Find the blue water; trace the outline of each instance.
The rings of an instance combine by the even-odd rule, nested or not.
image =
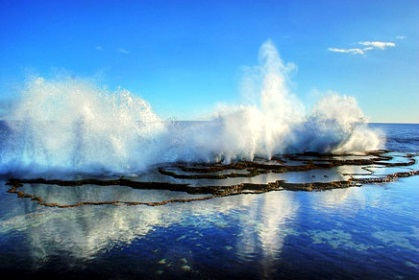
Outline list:
[[[412,152],[419,152],[419,124],[370,124],[371,127],[380,129],[385,132],[386,144],[386,148],[393,151]]]
[[[42,206],[31,200],[19,198],[14,194],[7,193],[8,186],[1,184],[0,199],[0,261],[1,279],[41,276],[46,278],[109,279],[328,279],[419,279],[419,176],[412,176],[392,182],[318,192],[302,192],[282,191],[248,195],[238,195],[188,203],[169,204],[157,207],[141,206],[87,206],[64,209]],[[387,134],[387,148],[394,151],[418,155],[419,125],[374,124]],[[58,195],[51,189],[45,197]],[[94,196],[94,190],[88,194]]]

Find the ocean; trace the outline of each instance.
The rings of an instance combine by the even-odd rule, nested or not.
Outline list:
[[[1,135],[1,148],[14,147],[14,152],[2,151],[2,175],[0,197],[0,270],[2,279],[40,277],[47,279],[283,279],[419,279],[419,176],[415,175],[419,169],[419,124],[369,124],[371,128],[381,130],[380,137],[386,139],[384,158],[373,155],[348,155],[323,157],[313,153],[298,154],[297,150],[293,157],[277,157],[276,161],[255,157],[252,161],[262,165],[238,168],[233,159],[218,165],[216,171],[207,169],[214,165],[204,160],[205,164],[193,165],[185,161],[172,161],[169,165],[158,166],[158,171],[124,175],[127,180],[155,182],[167,177],[172,178],[157,188],[147,185],[98,185],[96,181],[80,181],[95,175],[95,179],[120,179],[122,174],[102,168],[101,172],[89,165],[97,173],[80,174],[79,168],[71,169],[71,174],[63,171],[66,167],[54,168],[54,163],[64,159],[74,165],[87,168],[77,152],[73,157],[53,158],[53,154],[35,152],[36,142],[29,149],[25,143],[26,154],[39,159],[30,164],[22,160],[14,165],[9,159],[11,154],[23,151],[6,143],[8,128],[3,123]],[[208,196],[204,189],[219,185],[242,184],[248,186],[235,193]],[[275,189],[258,192],[257,188],[268,181],[291,182],[292,186],[278,184]],[[170,184],[180,186],[190,185],[202,191],[196,194],[173,190]],[[347,180],[350,176],[355,183],[344,187],[325,188],[333,183]],[[13,177],[22,179],[13,192],[9,180]],[[188,155],[187,151],[176,149],[169,152],[164,159],[168,160],[173,153]],[[62,181],[29,181],[34,178],[57,179],[56,173]],[[311,187],[316,181],[320,184],[320,189],[307,189],[309,183]],[[131,203],[165,201],[158,205]],[[26,139],[38,138],[33,130]],[[284,173],[275,168],[288,168]],[[78,184],[64,184],[77,180]]]

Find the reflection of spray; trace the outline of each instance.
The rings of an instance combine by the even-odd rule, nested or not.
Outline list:
[[[0,234],[6,234],[10,231],[23,231],[28,239],[27,243],[23,241],[28,256],[31,260],[32,269],[37,269],[52,261],[59,261],[53,257],[61,255],[60,260],[76,259],[83,260],[88,260],[93,258],[102,251],[110,250],[119,244],[129,244],[135,239],[146,235],[155,227],[161,226],[165,227],[177,221],[179,216],[167,217],[163,209],[139,207],[132,208],[128,207],[88,207],[71,211],[67,209],[53,209],[49,208],[39,209],[34,213],[29,211],[31,203],[24,206],[15,204],[12,209],[15,216],[2,222],[4,226],[0,229]],[[76,264],[70,262],[65,264],[71,266]],[[21,209],[22,213],[18,214]]]
[[[218,161],[228,162],[239,159],[251,160],[256,156],[271,158],[274,154],[312,151],[343,153],[362,152],[379,148],[381,143],[375,132],[363,124],[365,120],[354,98],[330,94],[319,101],[310,114],[305,114],[301,103],[289,90],[287,84],[287,73],[292,67],[283,63],[272,43],[269,41],[262,45],[260,52],[261,66],[252,68],[254,77],[246,91],[257,98],[247,105],[220,107],[214,118],[208,122],[178,123],[165,123],[156,116],[145,101],[124,90],[110,93],[78,80],[47,81],[39,77],[29,82],[20,100],[6,118],[10,131],[9,136],[1,136],[2,147],[0,151],[1,173],[30,171],[39,175],[46,171],[82,172],[102,174],[106,172],[123,174],[141,171],[160,161],[174,161],[178,160],[211,162]]]
[[[269,279],[277,273],[278,266],[282,251],[286,238],[289,234],[293,234],[290,230],[287,222],[294,219],[298,211],[299,205],[294,197],[294,193],[290,192],[277,192],[267,195],[261,195],[256,197],[246,198],[252,203],[252,207],[249,207],[249,212],[246,212],[247,219],[242,220],[241,229],[242,227],[241,237],[238,241],[237,248],[237,256],[244,262],[254,261],[255,256],[257,256],[261,274],[263,275],[263,279]],[[261,252],[261,256],[257,255]]]

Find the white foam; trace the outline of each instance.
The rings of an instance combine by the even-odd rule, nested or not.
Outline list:
[[[189,123],[165,122],[156,115],[146,101],[126,90],[111,92],[81,80],[68,78],[53,80],[36,77],[28,82],[20,98],[4,118],[12,131],[3,141],[0,153],[1,173],[15,172],[35,174],[62,172],[104,173],[123,174],[139,172],[158,162],[179,160],[212,162],[221,160],[226,163],[239,159],[251,160],[256,156],[267,158],[279,153],[306,152],[358,153],[381,148],[383,144],[378,134],[366,125],[364,116],[354,98],[332,93],[326,94],[309,112],[305,112],[303,104],[291,91],[288,85],[288,73],[293,65],[283,63],[274,45],[269,41],[262,45],[260,52],[260,65],[252,67],[252,78],[247,77],[245,92],[254,99],[242,104],[220,106],[214,113],[214,117],[206,122],[193,122]]]

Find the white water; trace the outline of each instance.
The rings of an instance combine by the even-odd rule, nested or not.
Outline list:
[[[269,158],[275,154],[306,151],[344,153],[359,153],[384,147],[377,133],[366,126],[364,117],[354,98],[331,93],[324,97],[307,114],[303,105],[287,86],[287,73],[290,66],[284,64],[272,43],[268,41],[262,45],[260,52],[260,66],[254,67],[255,77],[248,89],[257,98],[253,103],[219,108],[212,119],[206,122],[179,123],[162,121],[151,109],[150,105],[139,97],[125,90],[110,92],[83,81],[71,79],[48,80],[38,77],[29,81],[19,99],[3,118],[10,130],[1,140],[0,163],[0,173],[22,173],[40,175],[53,172],[102,174],[107,173],[122,174],[141,172],[154,163],[179,160],[212,162],[221,160],[227,162],[238,159],[252,160],[256,156]]]

